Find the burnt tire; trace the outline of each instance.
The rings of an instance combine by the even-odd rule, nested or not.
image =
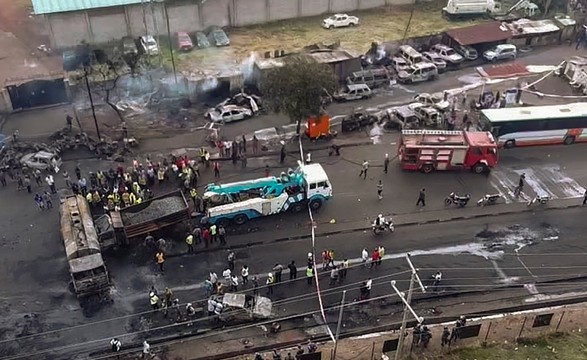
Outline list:
[[[240,215],[235,216],[233,220],[236,225],[242,225],[246,223],[249,220],[247,216],[243,214],[238,214]]]
[[[570,145],[574,143],[575,141],[575,137],[573,136],[567,136],[566,138],[565,136],[564,143],[566,145]]]
[[[318,199],[313,199],[315,200],[311,200],[309,204],[310,208],[315,211],[316,210],[320,209],[322,205],[322,200]]]
[[[504,148],[509,149],[513,148],[517,145],[516,144],[515,140],[509,140],[505,142],[504,147]]]

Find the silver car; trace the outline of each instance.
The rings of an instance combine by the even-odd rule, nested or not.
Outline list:
[[[247,119],[253,115],[251,110],[243,107],[232,105],[227,105],[223,106],[218,106],[213,109],[208,111],[205,115],[210,121],[215,122],[220,122],[227,123]]]
[[[447,63],[436,53],[431,51],[429,52],[423,52],[422,55],[426,61],[433,63],[437,68],[439,73],[445,72],[447,68]]]

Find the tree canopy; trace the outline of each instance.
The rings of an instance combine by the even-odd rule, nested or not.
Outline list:
[[[322,97],[335,91],[337,84],[335,75],[329,65],[319,63],[309,57],[301,56],[294,56],[287,59],[283,66],[272,69],[267,72],[262,80],[261,85],[265,100],[273,111],[285,113],[294,122],[298,123],[298,134],[301,121],[313,115],[319,115],[322,109]]]

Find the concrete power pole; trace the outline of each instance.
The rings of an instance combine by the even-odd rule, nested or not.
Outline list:
[[[411,303],[414,285],[414,282],[417,281],[423,293],[427,292],[425,287],[420,279],[416,269],[413,265],[410,258],[410,254],[406,254],[406,259],[411,269],[411,275],[408,293],[406,298],[404,297],[404,293],[400,292],[395,285],[397,283],[394,281],[390,282],[392,287],[404,303],[403,317],[400,329],[400,333],[396,350],[395,359],[398,360],[401,358],[401,353],[405,337],[406,329],[407,324],[408,312],[411,312],[413,316],[419,323],[423,323],[423,318],[418,316],[415,312],[411,307]]]

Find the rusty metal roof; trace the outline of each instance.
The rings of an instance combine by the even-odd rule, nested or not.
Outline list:
[[[451,29],[445,32],[451,38],[463,46],[470,45],[502,41],[509,39],[513,36],[511,30],[501,24],[501,22],[495,21],[462,28]]]
[[[510,62],[503,64],[495,65],[491,65],[483,67],[479,67],[476,69],[482,77],[488,78],[497,79],[531,75],[532,73],[527,69],[526,65],[519,62]]]

